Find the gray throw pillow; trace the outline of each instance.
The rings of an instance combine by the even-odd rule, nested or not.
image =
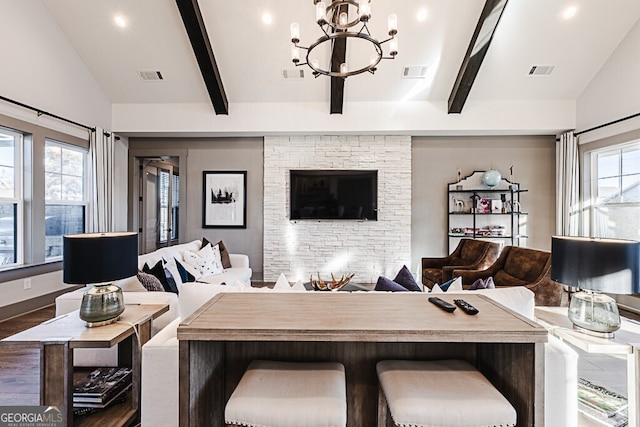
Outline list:
[[[155,291],[164,292],[165,290],[158,278],[151,274],[140,271],[137,273],[137,277],[141,284],[150,292]]]

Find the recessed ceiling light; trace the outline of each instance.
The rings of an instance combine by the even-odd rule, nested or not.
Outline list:
[[[113,21],[115,25],[121,28],[125,28],[127,25],[127,23],[124,17],[120,15],[118,15],[114,17]]]
[[[262,14],[262,22],[266,25],[271,25],[272,23],[272,16],[270,13],[266,12]]]
[[[564,19],[569,19],[573,17],[574,17],[577,12],[577,7],[575,6],[571,6],[567,8],[566,8],[563,13],[562,15]]]
[[[417,14],[417,19],[419,22],[423,22],[427,19],[428,15],[428,11],[424,8],[422,9],[420,9]]]

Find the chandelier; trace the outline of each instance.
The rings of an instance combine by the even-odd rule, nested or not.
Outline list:
[[[291,49],[292,62],[297,66],[306,65],[310,67],[315,77],[322,75],[343,78],[367,72],[374,73],[381,59],[394,59],[398,52],[397,33],[397,17],[394,13],[388,17],[388,38],[380,42],[370,34],[367,24],[371,16],[371,0],[333,0],[328,7],[324,1],[314,0],[316,11],[316,22],[324,34],[308,47],[299,45],[300,39],[300,29],[297,23],[291,23],[291,41],[293,45]],[[336,41],[343,39],[346,47],[347,39],[356,39],[370,43],[373,48],[369,60],[361,61],[352,67],[346,62],[341,63],[337,66],[321,66],[319,58],[314,58],[312,53],[316,48],[329,42],[333,48]],[[384,56],[382,45],[389,42],[389,56]],[[300,49],[306,50],[305,63],[300,63]],[[350,6],[354,6],[355,13],[350,13]]]

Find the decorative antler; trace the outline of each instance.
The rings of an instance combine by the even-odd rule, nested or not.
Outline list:
[[[314,280],[312,274],[310,277],[310,282],[314,289],[319,290],[337,290],[341,288],[348,283],[354,277],[355,273],[348,275],[342,275],[339,281],[336,279],[334,274],[331,272],[331,282],[328,283],[322,280],[320,275],[318,272],[318,280]]]

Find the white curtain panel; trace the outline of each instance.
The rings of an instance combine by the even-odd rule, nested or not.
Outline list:
[[[102,128],[96,128],[95,132],[90,132],[91,179],[91,203],[89,211],[88,232],[109,232],[114,231],[114,224],[115,216],[113,210],[114,206],[112,197],[114,186],[114,174],[115,138],[112,133],[106,133]]]
[[[578,141],[573,131],[569,131],[561,135],[559,140],[556,144],[556,194],[557,198],[556,211],[556,233],[559,235],[570,236],[579,236],[579,230],[580,207],[579,188],[579,164]]]

